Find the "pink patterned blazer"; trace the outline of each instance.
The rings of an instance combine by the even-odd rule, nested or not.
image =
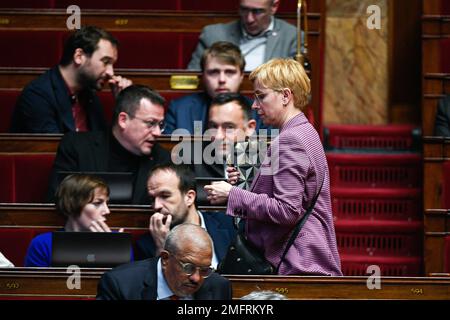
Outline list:
[[[246,219],[246,234],[249,240],[263,252],[268,261],[277,266],[292,231],[297,222],[302,218],[323,181],[323,185],[313,211],[306,222],[287,254],[279,270],[279,274],[286,275],[342,275],[334,228],[330,196],[329,175],[328,167],[323,147],[316,131],[306,118],[302,112],[291,119],[280,128],[280,133],[272,142],[249,191],[233,187],[230,192],[227,207],[227,215],[236,216]]]

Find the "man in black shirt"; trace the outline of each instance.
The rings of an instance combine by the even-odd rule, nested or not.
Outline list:
[[[148,204],[150,200],[145,189],[148,171],[157,164],[170,163],[170,154],[155,142],[164,129],[164,98],[146,86],[132,85],[121,92],[118,96],[113,116],[113,123],[112,130],[96,132],[68,133],[61,140],[51,174],[47,199],[53,201],[58,182],[58,172],[64,171],[81,172],[133,172],[133,192],[131,204]]]

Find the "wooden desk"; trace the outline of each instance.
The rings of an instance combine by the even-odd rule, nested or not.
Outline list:
[[[305,277],[291,276],[287,277],[277,276],[226,276],[231,280],[233,289],[233,298],[237,299],[255,290],[272,290],[285,294],[288,298],[296,300],[306,300],[335,299],[342,300],[349,299],[372,300],[384,299],[421,300],[450,300],[450,277],[410,278],[385,277],[381,279],[381,290],[368,290],[366,277]],[[45,297],[52,299],[59,298],[82,299],[93,299],[96,294],[97,284],[101,276],[106,269],[81,269],[81,288],[70,290],[67,286],[67,281],[70,274],[63,268],[38,269],[34,268],[14,268],[12,269],[0,269],[0,298],[15,298],[19,299]]]
[[[50,204],[18,204],[0,203],[0,227],[62,227],[64,224],[64,218],[55,211],[54,205]],[[134,228],[142,229],[143,228],[148,229],[149,217],[153,214],[153,210],[149,206],[143,205],[117,205],[111,204],[109,207],[111,214],[107,218],[107,222],[110,227],[123,227],[127,229]],[[198,206],[199,210],[208,212],[217,211],[225,211],[227,207],[219,206]]]
[[[210,12],[190,10],[181,11],[137,10],[104,10],[82,9],[82,21],[83,25],[94,25],[112,31],[137,31],[160,32],[201,32],[204,26],[211,24],[222,23],[226,23],[237,19],[236,12]],[[54,30],[67,31],[66,21],[69,15],[64,9],[4,9],[0,11],[0,30]],[[308,16],[309,30],[308,35],[317,37],[320,24],[321,13],[317,13],[309,12]],[[296,25],[296,13],[278,13],[277,17]]]
[[[0,133],[0,153],[56,153],[62,134],[18,134]],[[199,136],[189,137],[172,137],[169,135],[163,135],[157,139],[161,146],[171,152],[174,146],[183,141],[194,141],[201,142],[203,138]]]

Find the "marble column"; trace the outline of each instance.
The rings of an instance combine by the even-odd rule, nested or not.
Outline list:
[[[388,90],[389,86],[388,69],[388,0],[327,0],[325,50],[323,113],[323,124],[386,124],[388,119]],[[377,5],[381,10],[381,29],[369,29],[366,23],[370,15],[366,11],[369,5]]]

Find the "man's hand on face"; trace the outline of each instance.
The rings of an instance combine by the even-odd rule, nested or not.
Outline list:
[[[132,85],[133,84],[132,81],[126,78],[119,76],[112,76],[108,81],[109,84],[114,97],[118,97],[117,96],[120,92],[121,91],[127,87]]]
[[[150,218],[149,226],[149,230],[155,244],[156,250],[155,254],[158,255],[163,248],[165,240],[170,230],[171,223],[172,219],[172,215],[165,215],[158,212],[155,212]]]

